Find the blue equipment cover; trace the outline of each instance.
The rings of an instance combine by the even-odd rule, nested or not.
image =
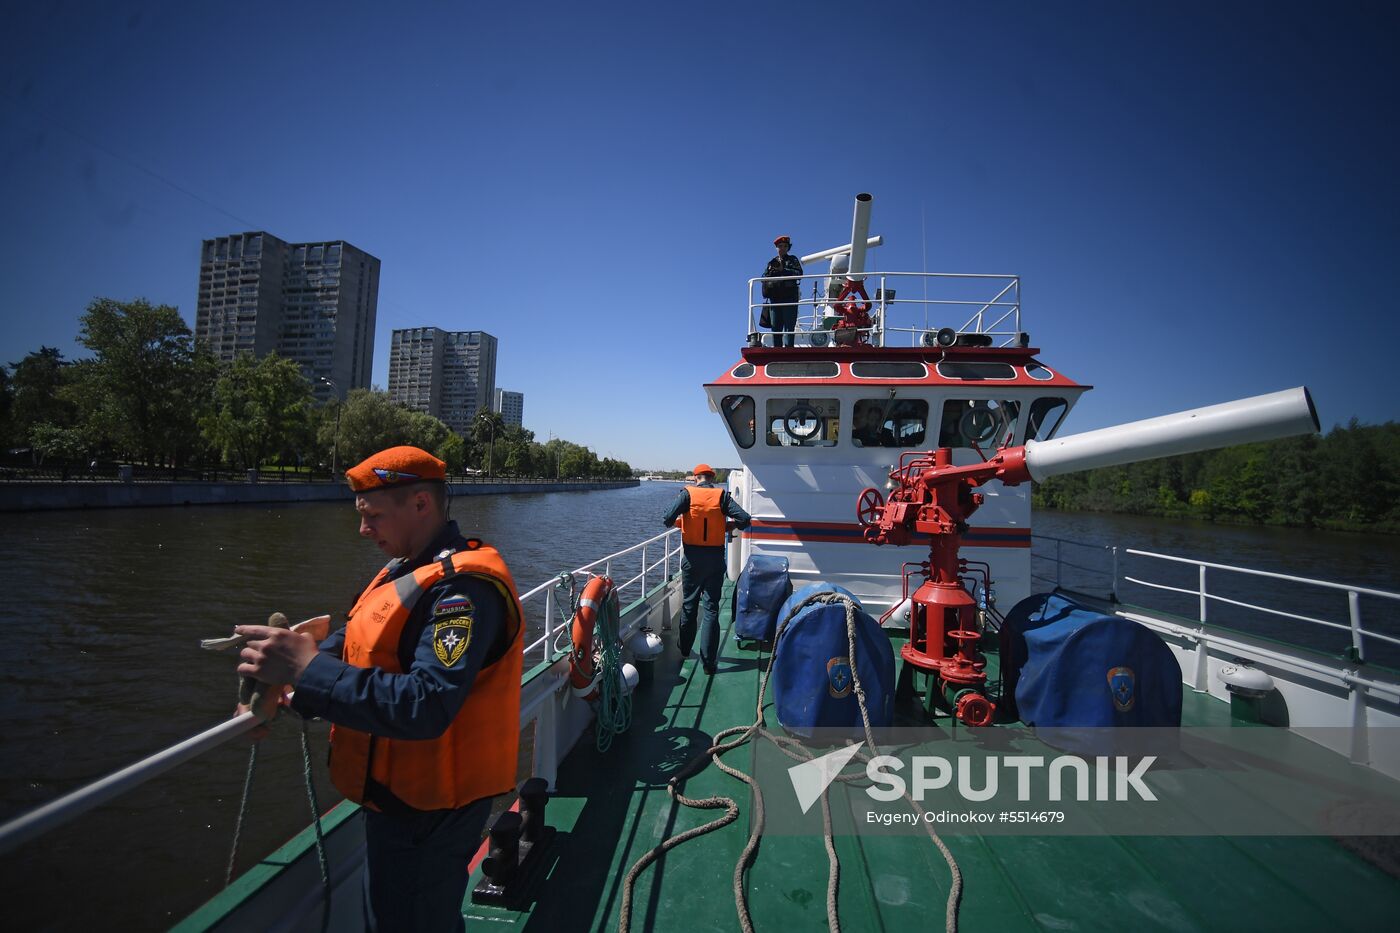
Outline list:
[[[1181,670],[1170,650],[1150,629],[1130,620],[1098,613],[1058,594],[1038,594],[1021,601],[1007,614],[1005,626],[1010,636],[1003,652],[1006,666],[1005,693],[1013,694],[1021,721],[1039,727],[1175,727],[1180,725],[1182,698]]]
[[[824,740],[862,734],[862,719],[853,687],[845,604],[816,604],[803,610],[788,622],[775,649],[771,675],[776,713],[780,723],[792,734]],[[875,619],[861,609],[856,612],[856,666],[872,727],[890,726],[893,717],[895,665],[891,643]],[[803,588],[791,596],[779,614],[780,623],[791,609],[816,592],[835,591],[851,595],[839,586],[817,583]]]
[[[848,597],[860,605],[859,599],[847,589],[839,585],[818,581],[806,585],[792,592],[783,603],[776,617],[776,624],[780,626],[794,608],[812,596],[822,592],[834,592]]]
[[[787,558],[761,555],[750,555],[736,585],[736,604],[733,630],[735,639],[769,642],[773,639],[780,607],[791,592]]]

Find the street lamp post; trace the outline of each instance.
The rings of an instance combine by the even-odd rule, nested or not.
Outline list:
[[[478,419],[484,419],[488,426],[489,431],[488,440],[488,454],[487,473],[488,479],[494,475],[494,422],[489,416],[489,414],[484,411],[478,414]]]
[[[328,377],[322,376],[319,381],[327,384],[331,389],[335,397],[336,411],[336,418],[333,439],[331,472],[333,480],[338,471],[338,440],[340,425],[342,404],[339,396],[337,384]]]

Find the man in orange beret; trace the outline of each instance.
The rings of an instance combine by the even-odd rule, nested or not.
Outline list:
[[[693,469],[695,484],[684,488],[663,517],[663,524],[669,528],[680,521],[683,544],[682,574],[683,590],[683,610],[678,642],[678,647],[683,657],[689,657],[695,640],[698,610],[703,611],[703,626],[700,633],[700,657],[705,674],[713,674],[716,668],[719,636],[718,612],[725,572],[725,539],[727,530],[748,528],[751,518],[724,490],[715,485],[715,471],[707,464],[701,463]]]
[[[317,646],[311,636],[265,626],[239,626],[236,631],[249,637],[238,672],[272,685],[294,684],[293,709],[306,717],[320,717],[332,722],[330,774],[339,791],[366,808],[365,927],[374,931],[460,930],[469,859],[478,847],[493,797],[515,788],[524,618],[514,583],[497,550],[463,534],[448,516],[445,463],[416,447],[392,447],[368,458],[345,473],[360,520],[359,533],[391,558],[350,608],[345,625]]]

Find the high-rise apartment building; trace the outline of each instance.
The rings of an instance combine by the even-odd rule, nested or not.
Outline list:
[[[494,410],[501,414],[505,424],[518,427],[522,426],[523,414],[523,393],[506,390],[497,388],[495,392]]]
[[[195,333],[220,360],[229,361],[244,351],[259,357],[273,351],[298,363],[322,400],[331,397],[331,388],[320,379],[333,380],[342,398],[350,389],[370,386],[380,260],[343,241],[290,244],[265,232],[247,232],[203,241]]]
[[[393,400],[408,407],[437,417],[458,433],[466,433],[476,412],[490,409],[494,400],[497,338],[482,331],[452,332],[433,327],[395,329],[392,335],[389,374],[389,393]]]

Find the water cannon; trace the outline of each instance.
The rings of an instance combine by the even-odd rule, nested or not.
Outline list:
[[[907,664],[930,675],[946,705],[960,721],[973,726],[991,725],[996,709],[985,693],[986,660],[977,647],[982,634],[970,581],[978,584],[984,596],[992,591],[988,565],[962,560],[958,553],[971,516],[984,501],[977,488],[994,479],[1009,487],[1068,473],[1316,432],[1320,424],[1308,389],[1296,388],[1049,440],[1003,447],[979,463],[953,466],[951,448],[905,453],[889,475],[891,492],[887,500],[875,487],[861,491],[856,513],[867,541],[876,544],[910,545],[926,535],[931,551],[927,562],[904,565],[903,598],[909,601],[910,637],[900,653]],[[971,407],[958,422],[958,432],[975,446],[1001,434],[1002,410]],[[911,595],[910,584],[914,577],[922,578]]]

